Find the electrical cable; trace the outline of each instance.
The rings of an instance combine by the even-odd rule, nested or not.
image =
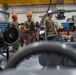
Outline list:
[[[76,4],[75,0],[73,0],[74,4],[76,5]]]
[[[46,15],[45,14],[42,18],[41,23],[40,21],[40,26],[41,26],[45,19]],[[46,14],[48,14],[48,12],[51,6],[51,0],[50,1]],[[45,26],[45,41],[47,41],[47,37],[46,28],[46,24]]]
[[[47,14],[49,10],[50,9],[52,0],[50,0],[49,7],[48,5]]]

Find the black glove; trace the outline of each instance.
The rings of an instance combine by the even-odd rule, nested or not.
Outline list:
[[[35,30],[35,26],[30,25],[32,26],[30,26],[30,31],[34,31]]]
[[[30,27],[30,31],[34,31],[35,29],[34,22],[32,20]]]

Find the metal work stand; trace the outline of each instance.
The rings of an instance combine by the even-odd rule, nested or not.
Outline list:
[[[9,60],[9,48],[8,47],[6,52],[7,53],[7,62]],[[9,46],[8,46],[9,47]]]

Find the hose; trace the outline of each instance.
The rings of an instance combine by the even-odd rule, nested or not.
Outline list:
[[[76,5],[76,4],[75,0],[73,0],[74,4]]]
[[[40,26],[41,26],[45,19],[46,15],[44,15],[41,20],[40,22]],[[45,26],[45,41],[47,41],[47,37],[46,28],[46,24]],[[51,6],[51,0],[50,1],[46,14],[47,14]]]

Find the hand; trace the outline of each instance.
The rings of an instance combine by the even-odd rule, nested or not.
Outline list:
[[[56,34],[58,34],[57,31]]]
[[[25,31],[29,31],[31,29],[25,29]]]
[[[58,32],[53,32],[56,34],[58,34]]]
[[[38,30],[36,26],[35,29],[36,30]]]

